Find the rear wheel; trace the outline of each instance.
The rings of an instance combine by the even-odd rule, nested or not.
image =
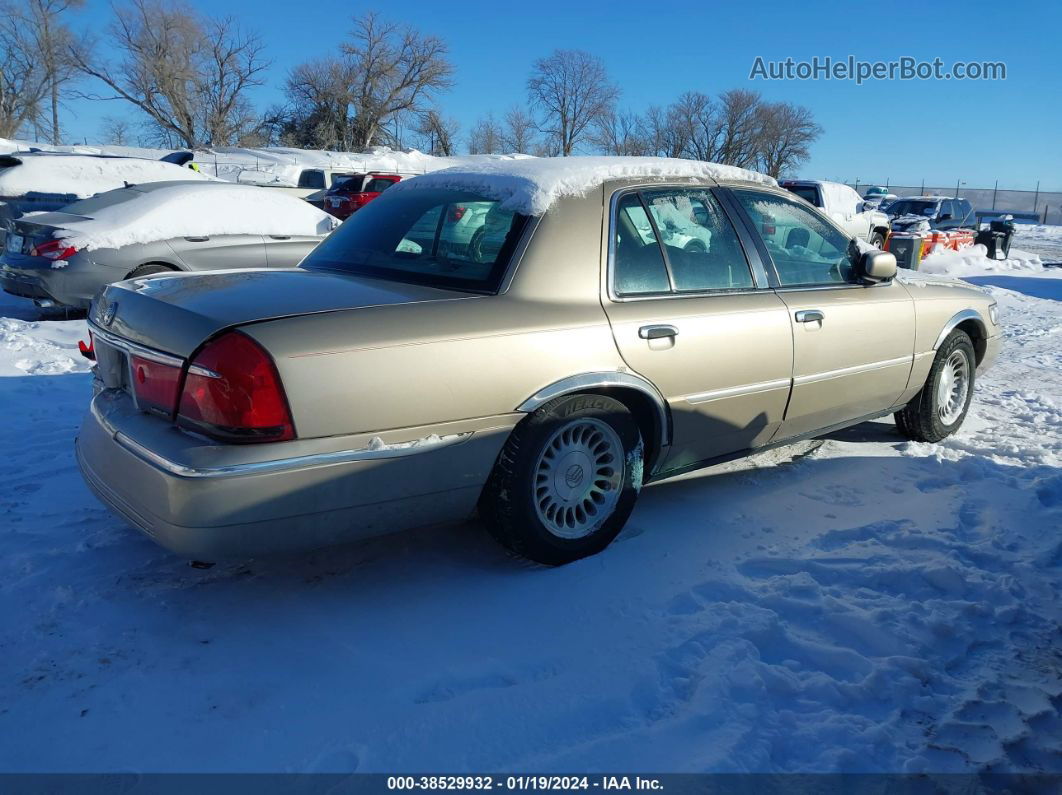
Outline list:
[[[147,263],[136,268],[127,275],[127,279],[137,278],[153,274],[169,272],[175,272],[177,269],[167,265],[159,263]]]
[[[949,335],[938,350],[928,377],[921,391],[902,409],[893,416],[901,433],[912,440],[926,442],[937,442],[956,432],[964,421],[973,393],[976,363],[974,348],[969,336],[964,331],[956,330]]]
[[[642,482],[642,442],[638,427],[627,408],[617,400],[602,395],[582,394],[558,398],[547,403],[516,426],[501,452],[480,501],[480,513],[492,535],[507,548],[527,558],[549,565],[563,564],[602,551],[619,533],[633,509]]]

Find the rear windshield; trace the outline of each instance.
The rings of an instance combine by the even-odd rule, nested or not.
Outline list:
[[[74,202],[65,207],[63,211],[71,214],[90,217],[99,210],[133,200],[143,195],[140,191],[128,188],[120,188],[99,194],[90,198]]]
[[[914,200],[902,199],[896,201],[889,205],[889,213],[895,215],[917,215],[929,217],[933,217],[936,213],[937,203],[935,200]]]
[[[818,206],[818,194],[816,186],[784,186],[791,192],[808,202],[814,206]]]
[[[300,268],[337,270],[370,277],[476,292],[496,292],[527,218],[501,208],[499,202],[473,193],[442,189],[423,189],[387,193],[357,212],[307,256]]]

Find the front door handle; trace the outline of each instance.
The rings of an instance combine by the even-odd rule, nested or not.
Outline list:
[[[640,327],[638,333],[640,338],[648,340],[652,340],[670,337],[670,339],[678,335],[678,329],[671,325],[659,324],[657,325],[649,325]]]
[[[795,313],[795,317],[796,321],[802,323],[819,322],[823,321],[825,316],[823,311],[819,310],[800,310]]]

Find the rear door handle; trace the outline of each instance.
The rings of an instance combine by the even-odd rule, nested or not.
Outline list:
[[[825,316],[823,311],[819,310],[800,310],[795,313],[795,321],[802,323],[819,322],[823,321]]]
[[[649,325],[640,327],[638,331],[639,337],[647,340],[651,340],[677,336],[678,332],[677,328],[671,325],[660,324],[658,325]]]
[[[269,235],[270,238],[274,240],[290,240],[292,236],[288,235]]]
[[[209,236],[186,236],[184,239],[189,242],[206,242],[210,240]]]

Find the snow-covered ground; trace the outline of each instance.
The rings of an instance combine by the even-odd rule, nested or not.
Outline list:
[[[103,771],[577,771],[1062,771],[1062,272],[1029,270],[977,277],[998,300],[1008,334],[1000,362],[979,383],[971,415],[961,433],[937,445],[906,443],[887,422],[867,423],[813,443],[648,487],[622,537],[602,555],[553,570],[506,556],[476,524],[403,534],[343,550],[196,570],[129,529],[92,498],[77,474],[71,444],[89,396],[89,375],[75,348],[84,321],[36,322],[18,299],[0,299],[0,617],[0,770]]]

